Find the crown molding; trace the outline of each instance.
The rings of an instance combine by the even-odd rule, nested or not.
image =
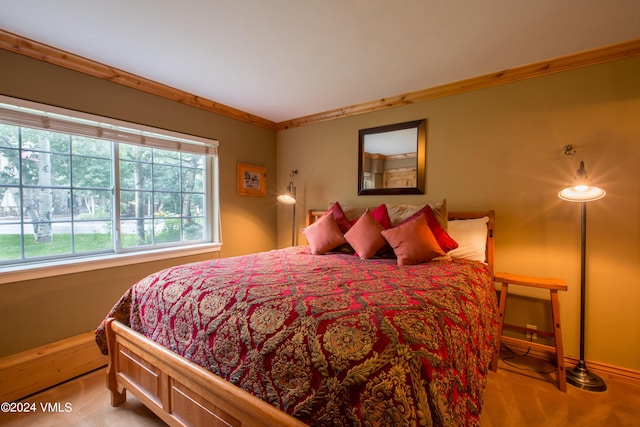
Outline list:
[[[223,116],[272,130],[276,129],[276,123],[258,116],[180,90],[109,66],[56,48],[0,29],[0,48],[36,59],[41,61],[60,66],[158,96],[187,105],[222,115]]]
[[[249,113],[138,76],[0,29],[0,48],[139,90],[181,103],[254,125],[273,130],[283,130],[420,102],[547,75],[635,56],[640,54],[640,38],[617,44],[543,61],[416,91],[330,110],[277,123]]]
[[[543,61],[454,82],[417,91],[353,105],[306,116],[278,123],[277,130],[281,130],[309,125],[315,123],[367,113],[472,91],[504,84],[511,83],[560,72],[635,56],[640,54],[640,38],[630,41]]]

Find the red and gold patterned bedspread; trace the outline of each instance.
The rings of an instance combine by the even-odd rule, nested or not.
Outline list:
[[[139,332],[308,424],[319,426],[381,425],[385,426],[478,425],[497,322],[496,298],[491,275],[483,264],[472,261],[454,260],[398,267],[395,260],[384,259],[364,260],[352,255],[310,255],[306,247],[295,247],[275,251],[177,266],[151,275],[130,288],[109,314]],[[97,342],[106,354],[104,331],[102,325],[97,331]]]

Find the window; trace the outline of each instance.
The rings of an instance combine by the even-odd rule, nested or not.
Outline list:
[[[101,256],[207,243],[219,243],[217,204],[217,141],[209,140],[72,112],[0,97],[0,248],[0,266],[91,256]]]

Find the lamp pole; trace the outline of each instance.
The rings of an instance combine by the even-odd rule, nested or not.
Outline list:
[[[607,387],[603,379],[597,375],[589,371],[586,365],[584,353],[585,331],[586,282],[586,202],[582,200],[581,205],[581,277],[580,288],[581,292],[580,305],[580,357],[577,365],[566,372],[566,378],[567,382],[576,387],[589,391],[605,391]]]
[[[292,242],[291,246],[295,246],[295,230],[296,210],[296,204],[298,203],[293,203],[292,208]],[[292,187],[291,191],[294,199],[296,199],[296,188],[293,184]]]
[[[298,173],[297,168],[291,172],[290,176],[291,180],[287,185],[286,192],[277,196],[277,200],[281,203],[288,204],[292,204],[292,242],[291,246],[295,246],[295,234],[296,206],[297,202],[296,197],[296,188],[293,182],[293,177]]]
[[[581,294],[580,303],[580,358],[577,365],[566,372],[566,381],[573,386],[590,391],[605,391],[607,388],[605,382],[598,376],[592,373],[588,370],[584,359],[585,327],[586,285],[586,203],[592,201],[598,200],[604,197],[606,193],[604,190],[588,184],[587,174],[584,165],[584,161],[581,162],[575,178],[573,184],[559,192],[558,195],[561,199],[572,202],[577,202],[581,203],[581,267],[580,290]],[[571,155],[576,152],[571,150],[571,145],[565,147],[565,154]]]

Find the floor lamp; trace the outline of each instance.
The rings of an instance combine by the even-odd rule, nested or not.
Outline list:
[[[293,177],[299,172],[296,170],[292,170],[290,177],[291,179],[284,193],[277,196],[278,202],[285,204],[289,204],[293,206],[292,219],[292,241],[291,246],[295,246],[295,223],[296,193],[296,188],[293,182]]]
[[[566,372],[566,379],[568,383],[578,388],[590,391],[605,391],[607,387],[603,379],[588,370],[584,358],[585,314],[585,296],[586,292],[585,285],[586,219],[586,203],[600,199],[605,196],[606,192],[600,188],[588,185],[587,180],[587,175],[584,166],[584,162],[581,160],[579,169],[572,186],[566,188],[558,193],[559,198],[568,201],[581,203],[581,278],[580,323],[580,357],[577,365]]]

